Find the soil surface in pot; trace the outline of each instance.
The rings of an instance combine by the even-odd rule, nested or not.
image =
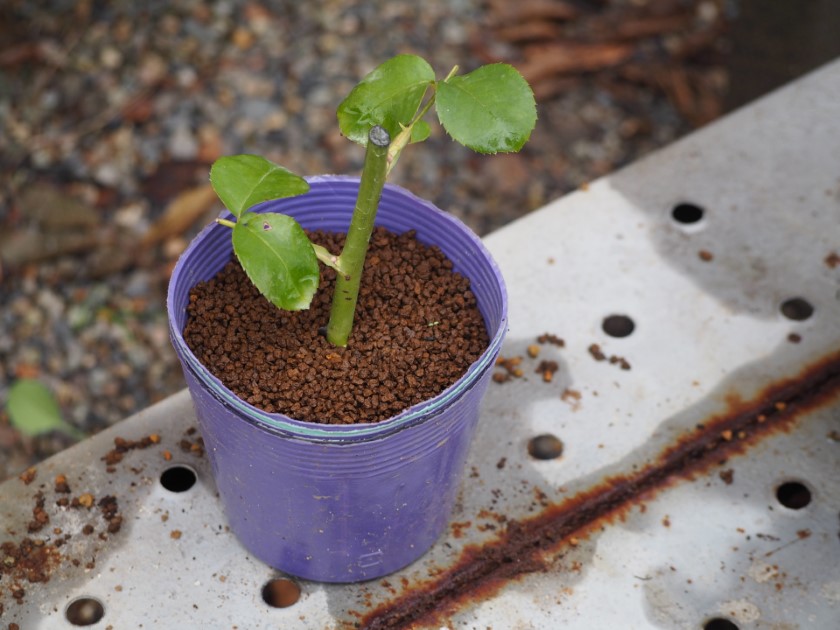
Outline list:
[[[490,341],[468,279],[452,271],[452,264],[437,247],[420,244],[412,231],[399,236],[377,227],[370,242],[352,336],[346,349],[330,345],[322,334],[328,320],[336,272],[322,267],[321,288],[308,311],[288,312],[280,310],[259,294],[234,258],[211,280],[198,284],[191,293],[184,339],[200,361],[239,397],[260,408],[309,422],[343,424],[381,421],[439,393],[460,378],[485,349]],[[335,253],[341,250],[344,234],[312,232],[310,238]]]

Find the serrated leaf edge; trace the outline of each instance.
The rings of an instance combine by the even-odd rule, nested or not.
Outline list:
[[[508,149],[492,151],[483,149],[463,142],[454,135],[440,117],[440,110],[439,103],[436,103],[436,111],[438,114],[438,119],[445,132],[455,141],[481,154],[492,155],[500,152],[505,153],[514,153],[519,151],[526,144],[534,130],[536,122],[536,111],[535,116],[534,123],[523,138]],[[482,106],[482,99],[477,98],[473,93],[468,90],[464,89],[462,82],[458,81],[453,85],[448,81],[438,81],[436,83],[438,91],[441,84],[446,84],[449,88],[459,90],[470,97],[474,101]],[[525,87],[529,90],[533,99],[533,90],[524,78],[511,64],[500,63],[481,66],[472,72],[483,70],[495,66],[502,67],[513,70],[519,77],[523,79]],[[486,107],[482,107],[493,119],[504,122],[504,119],[494,114],[492,110]],[[452,78],[464,79],[470,76],[473,72],[462,75]]]

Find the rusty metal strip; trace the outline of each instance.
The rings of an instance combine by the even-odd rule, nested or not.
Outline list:
[[[542,554],[549,549],[568,544],[572,537],[582,538],[593,529],[678,480],[689,480],[731,457],[745,454],[750,447],[766,436],[789,429],[809,412],[835,401],[840,395],[840,351],[828,356],[806,368],[798,376],[767,386],[761,394],[751,401],[730,401],[729,412],[698,423],[695,430],[665,450],[654,462],[635,472],[610,477],[598,485],[544,511],[534,518],[509,521],[502,536],[488,545],[467,547],[458,562],[433,581],[424,584],[367,614],[357,626],[364,629],[403,628],[456,609],[469,599],[484,598],[496,593],[508,582],[526,574],[547,569]]]

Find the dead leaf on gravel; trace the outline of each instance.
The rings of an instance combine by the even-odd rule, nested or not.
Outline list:
[[[131,99],[122,107],[121,114],[122,118],[127,122],[134,123],[145,123],[151,118],[154,112],[154,102],[152,98],[149,94],[144,92]]]
[[[495,23],[500,25],[504,24],[519,23],[535,20],[570,20],[580,15],[581,10],[572,3],[561,0],[521,0],[517,2],[511,2],[507,0],[491,0],[491,14]]]
[[[99,243],[99,237],[96,231],[79,233],[72,232],[60,233],[42,233],[36,230],[17,230],[11,233],[0,236],[0,254],[4,262],[11,267],[47,260],[64,255],[88,251],[96,247]]]
[[[728,19],[724,0],[646,0],[642,2],[627,2],[623,0],[601,0],[596,3],[573,3],[560,0],[524,0],[513,3],[502,0],[490,0],[488,21],[495,37],[521,51],[521,59],[516,65],[532,86],[538,100],[547,99],[574,87],[569,78],[594,79],[614,90],[620,90],[626,81],[662,92],[682,116],[693,125],[699,126],[719,116],[727,83],[726,70],[722,63]],[[488,62],[504,60],[491,48],[477,44],[478,54]]]
[[[63,232],[67,230],[94,228],[100,221],[100,217],[95,209],[73,197],[67,195],[60,190],[48,185],[40,184],[26,188],[17,200],[22,217],[34,220],[45,230],[52,232]]]
[[[530,83],[537,83],[556,74],[566,74],[595,71],[614,66],[628,60],[635,50],[632,45],[619,43],[583,44],[568,42],[555,42],[547,44],[531,46],[526,51],[526,61],[518,66],[519,70]]]
[[[55,42],[48,40],[28,41],[0,50],[0,67],[15,67],[29,63],[47,63],[57,67],[63,67],[66,63],[66,53]]]
[[[684,32],[690,25],[693,19],[692,13],[684,12],[679,14],[658,16],[634,17],[618,20],[605,21],[601,24],[593,24],[591,31],[593,37],[611,40],[633,40]]]
[[[147,247],[181,234],[191,227],[199,218],[207,212],[217,200],[216,195],[210,184],[206,184],[183,192],[170,202],[164,213],[142,238],[141,247]]]
[[[153,204],[167,204],[186,190],[204,184],[207,180],[207,175],[210,167],[210,163],[194,160],[167,160],[160,163],[153,173],[144,179],[140,192]]]
[[[542,40],[549,40],[559,36],[558,28],[553,24],[549,22],[539,21],[533,21],[520,24],[516,24],[509,26],[501,27],[496,31],[496,36],[503,41],[515,43]]]

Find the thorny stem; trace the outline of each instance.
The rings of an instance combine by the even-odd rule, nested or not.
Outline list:
[[[401,131],[393,141],[390,146],[388,153],[388,167],[387,174],[390,174],[398,159],[401,152],[410,141],[414,125],[426,115],[434,104],[436,99],[436,88],[434,82],[432,85],[432,93],[429,99],[419,111],[408,125],[403,127]],[[459,68],[456,64],[442,82],[446,82],[451,78],[457,74]]]
[[[370,131],[358,196],[343,250],[339,258],[341,268],[344,273],[338,273],[327,331],[327,340],[335,346],[346,347],[351,332],[364,262],[379,202],[387,175],[388,165],[388,150],[391,139],[386,130],[379,126],[374,126]]]

